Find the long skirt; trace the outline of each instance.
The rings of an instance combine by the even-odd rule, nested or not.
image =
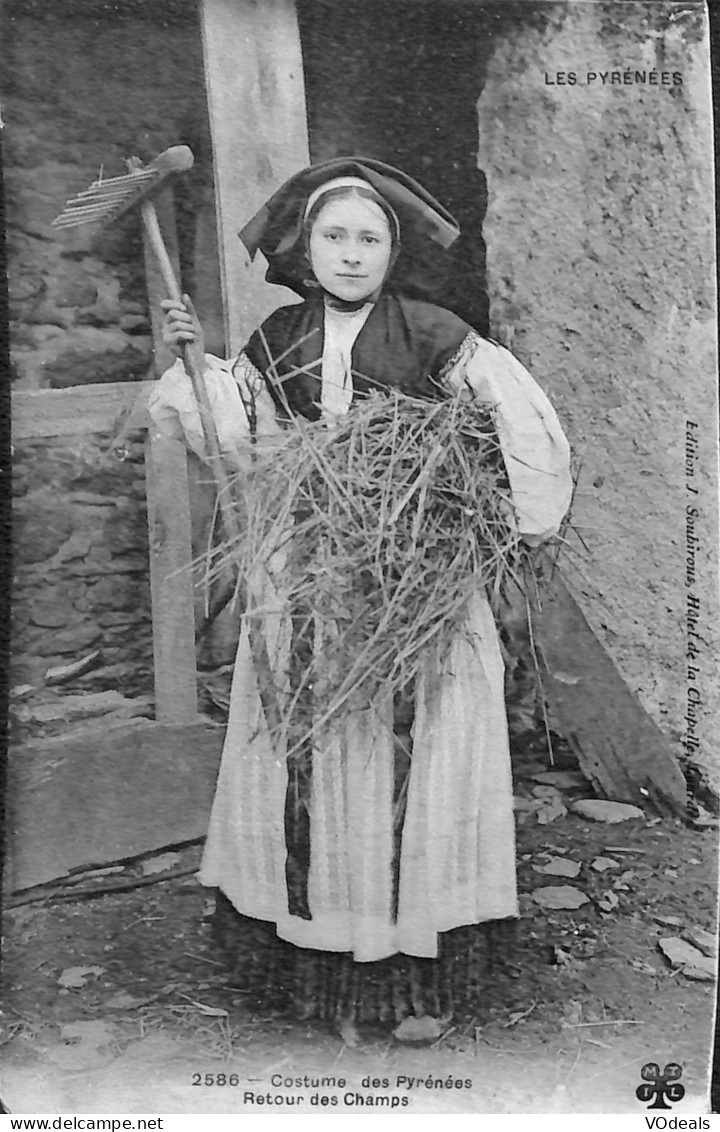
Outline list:
[[[440,936],[437,959],[423,959],[400,954],[375,962],[357,963],[351,954],[298,948],[278,938],[274,925],[240,915],[223,893],[218,893],[212,920],[213,937],[226,963],[229,987],[248,995],[248,1004],[263,1012],[269,1011],[299,1019],[314,1019],[368,1023],[401,1023],[406,1017],[427,1015],[439,1019],[475,1014],[479,1020],[490,1004],[500,976],[511,966],[518,921],[510,919],[458,928]]]
[[[426,987],[432,1012],[452,997],[464,956],[485,949],[488,932],[476,928],[517,916],[512,788],[503,684],[503,664],[492,614],[482,591],[470,603],[465,624],[442,662],[430,653],[414,690],[411,708],[379,690],[373,711],[355,713],[300,757],[286,759],[273,749],[266,727],[246,632],[241,634],[233,681],[228,727],[200,880],[221,891],[219,936],[237,955],[238,978],[266,980],[261,963],[273,961],[294,986],[291,997],[305,1010],[336,1013],[338,1003],[359,1001],[360,985],[377,985],[384,1005],[374,1012],[418,1007],[418,987]],[[271,655],[291,685],[293,646],[293,625],[279,602],[276,612],[264,608],[264,628]],[[317,983],[333,988],[329,1005],[312,1007]]]

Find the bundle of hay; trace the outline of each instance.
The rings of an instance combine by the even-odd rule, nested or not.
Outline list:
[[[245,617],[262,618],[262,574],[282,596],[292,625],[295,676],[288,686],[287,673],[260,673],[265,685],[270,678],[284,729],[292,727],[296,741],[299,706],[307,732],[332,724],[349,711],[371,708],[381,689],[385,697],[410,690],[429,648],[442,654],[462,630],[468,601],[480,585],[497,594],[517,562],[518,539],[506,475],[491,409],[457,395],[426,401],[396,392],[371,394],[331,425],[294,416],[280,435],[254,448],[250,471],[234,485],[242,512],[242,536],[218,546],[210,556],[209,577],[232,568],[239,574],[238,591],[249,596]]]

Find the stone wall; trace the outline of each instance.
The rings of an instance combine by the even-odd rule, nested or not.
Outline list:
[[[121,463],[106,454],[107,438],[86,433],[83,437],[18,441],[16,445],[13,488],[15,533],[13,606],[13,684],[42,688],[48,668],[64,667],[97,652],[90,671],[62,684],[65,690],[117,690],[128,696],[152,693],[152,651],[144,471],[141,446],[136,446],[132,459]]]
[[[588,549],[575,538],[564,569],[592,626],[635,693],[682,753],[687,730],[687,596],[700,597],[698,687],[702,698],[701,747],[689,752],[718,785],[720,778],[713,746],[720,690],[717,674],[717,434],[712,135],[707,26],[700,4],[573,2],[532,5],[542,18],[526,21],[519,6],[497,36],[480,101],[478,164],[489,182],[485,225],[491,334],[508,344],[550,394],[569,433],[581,470],[572,518]],[[693,530],[699,537],[696,574],[686,586],[686,505],[699,507]],[[693,421],[690,466],[686,474],[685,441],[687,420]],[[656,72],[656,83],[636,79],[635,72]]]
[[[194,5],[178,0],[147,4],[142,0],[42,0],[10,0],[3,5],[0,55],[3,77],[3,133],[12,360],[16,390],[43,389],[153,377],[154,362],[139,214],[131,213],[105,232],[95,225],[59,233],[49,225],[70,197],[89,186],[102,170],[105,177],[125,173],[124,158],[136,154],[145,162],[170,145],[188,143],[196,154],[196,167],[175,192],[184,286],[194,288],[193,259],[200,211],[207,218],[208,185],[211,181],[200,36]],[[44,685],[45,672],[98,652],[90,672],[57,686],[58,692],[117,691],[130,698],[152,694],[152,654],[144,472],[141,449],[124,465],[106,455],[109,436],[87,435],[16,441],[13,460],[14,504],[13,684],[34,687],[20,696],[22,719],[34,721],[36,701],[53,695]],[[205,234],[203,271],[218,273],[212,240]],[[39,712],[50,717],[54,708],[45,704]]]
[[[3,75],[3,148],[7,220],[12,363],[19,386],[27,389],[145,378],[153,362],[139,217],[135,211],[103,233],[95,224],[59,234],[49,225],[68,199],[87,188],[102,170],[105,177],[126,173],[124,159],[136,154],[145,162],[170,145],[188,142],[200,151],[200,165],[181,192],[179,202],[181,239],[192,244],[194,200],[205,192],[208,177],[205,110],[200,37],[193,5],[148,4],[144,13],[128,0],[110,6],[93,0],[71,3],[61,0],[42,5],[29,0],[9,0],[4,6],[0,53]]]

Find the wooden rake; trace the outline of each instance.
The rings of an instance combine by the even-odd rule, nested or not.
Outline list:
[[[61,230],[92,223],[110,224],[132,208],[139,206],[145,230],[161,271],[168,297],[177,303],[182,302],[182,292],[169,255],[151,197],[164,187],[169,177],[192,168],[195,159],[189,147],[180,145],[167,149],[145,167],[136,156],[126,160],[129,172],[125,175],[104,179],[102,175],[85,190],[66,202],[66,207],[52,222],[52,226]],[[240,528],[204,378],[205,361],[197,341],[182,344],[181,353],[199,410],[202,432],[217,490],[218,505],[226,537],[231,540],[239,540]],[[279,733],[282,721],[273,680],[267,645],[258,616],[249,611],[246,593],[241,595],[247,615],[249,642],[264,714],[271,734]]]
[[[129,174],[105,179],[101,177],[87,189],[68,201],[62,213],[51,222],[56,229],[66,229],[92,223],[101,223],[106,227],[135,206],[139,206],[146,232],[160,268],[168,297],[179,304],[182,300],[182,293],[164,240],[151,196],[163,188],[171,175],[190,169],[195,161],[188,146],[175,146],[163,152],[145,168],[137,157],[128,159]],[[239,525],[233,506],[228,477],[223,461],[216,425],[211,409],[204,377],[204,359],[195,342],[182,344],[182,356],[199,410],[203,435],[218,492],[218,502],[226,534],[230,539],[239,535]]]

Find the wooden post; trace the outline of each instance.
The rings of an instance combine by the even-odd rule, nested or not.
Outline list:
[[[152,610],[156,719],[162,723],[189,723],[197,718],[197,679],[195,649],[193,580],[189,567],[192,560],[190,505],[186,450],[179,441],[154,435],[151,428],[147,439],[145,457],[149,538],[150,576]],[[145,236],[145,263],[155,351],[154,364],[158,376],[175,360],[162,341],[160,300],[165,297],[161,273]],[[175,271],[180,276],[174,213],[169,189],[156,198],[156,208]]]
[[[207,93],[214,162],[218,240],[226,324],[226,340],[232,353],[238,351],[258,324],[276,307],[298,300],[292,292],[264,283],[265,262],[260,254],[252,265],[237,233],[283,181],[309,163],[302,58],[294,0],[203,0],[201,7]]]

